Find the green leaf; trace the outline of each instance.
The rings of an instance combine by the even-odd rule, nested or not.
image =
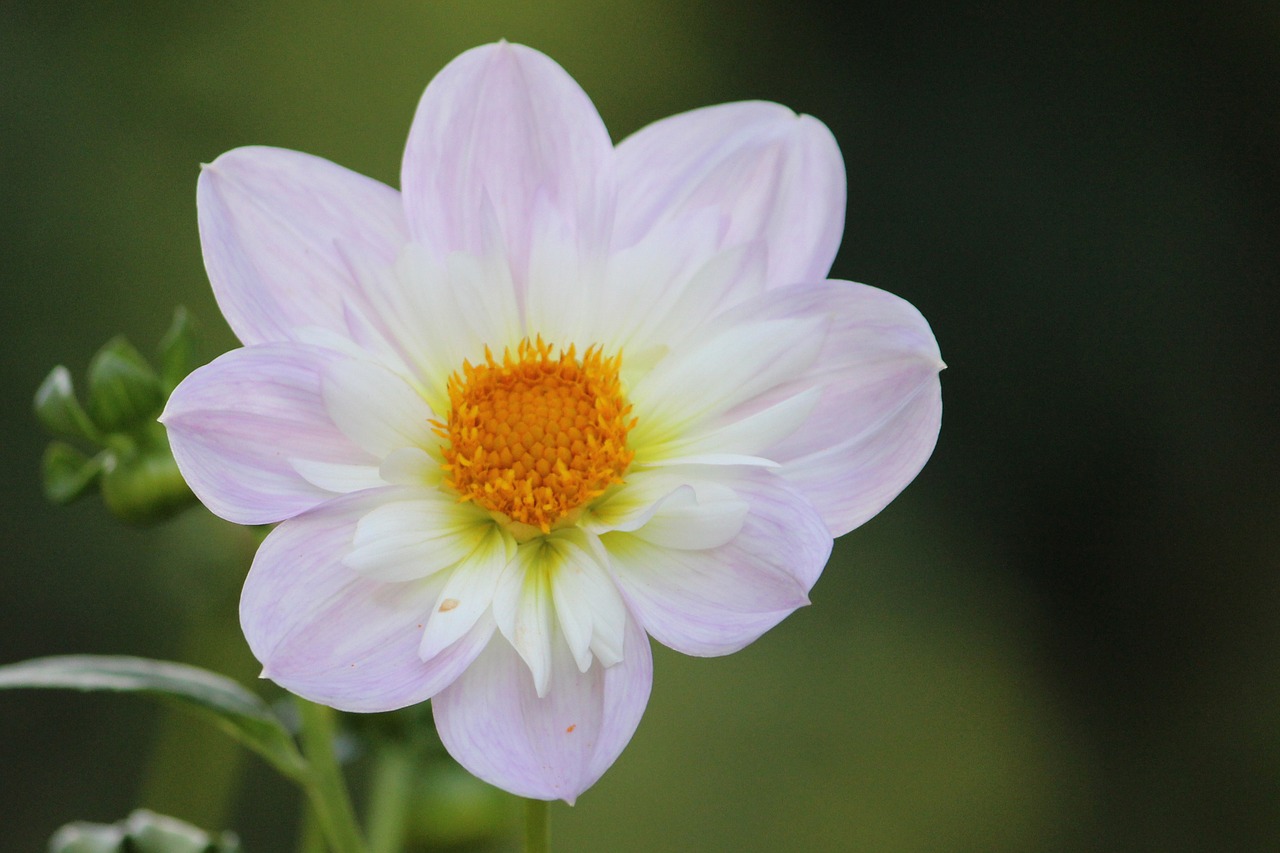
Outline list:
[[[178,383],[200,364],[200,356],[194,323],[185,307],[180,306],[175,309],[173,321],[159,344],[160,368],[161,383],[166,394],[171,393]]]
[[[77,449],[63,442],[55,441],[49,444],[43,456],[42,467],[43,490],[46,498],[55,503],[66,504],[82,496],[96,481],[102,470],[102,456],[90,458]]]
[[[128,853],[237,853],[240,849],[237,837],[232,833],[223,833],[217,839],[211,838],[209,834],[180,820],[143,809],[133,812],[124,824],[128,831]]]
[[[34,410],[42,424],[55,435],[71,438],[81,438],[98,443],[101,437],[76,398],[71,374],[65,366],[59,365],[51,370],[39,387],[34,397]]]
[[[89,415],[100,428],[108,432],[127,431],[142,421],[155,417],[163,404],[164,397],[159,378],[153,369],[129,342],[120,336],[106,343],[95,355],[90,363],[88,377],[89,385],[87,407]]]
[[[86,691],[112,691],[157,695],[211,716],[216,725],[264,758],[288,778],[301,782],[307,770],[306,763],[285,728],[260,698],[226,677],[190,665],[125,656],[74,655],[39,658],[0,667],[0,689],[29,688],[59,688]]]
[[[49,853],[119,853],[123,847],[125,835],[124,829],[117,825],[106,825],[83,822],[76,822],[64,826],[55,832],[49,843]]]
[[[79,821],[61,827],[50,840],[48,853],[242,853],[238,838],[234,833],[224,832],[214,838],[207,833],[180,820],[139,808],[126,819],[110,825]]]

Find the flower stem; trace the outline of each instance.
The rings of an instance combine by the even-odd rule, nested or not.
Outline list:
[[[415,770],[414,760],[407,749],[387,746],[378,750],[367,808],[367,815],[370,853],[398,853],[402,850],[406,833],[406,820]]]
[[[333,709],[298,698],[296,702],[301,723],[300,740],[310,768],[305,787],[313,811],[333,853],[366,853],[367,848],[361,836],[348,792],[333,751],[333,742],[335,727]]]
[[[548,803],[542,800],[526,799],[525,804],[526,821],[525,830],[525,853],[549,853],[550,847],[548,812]]]

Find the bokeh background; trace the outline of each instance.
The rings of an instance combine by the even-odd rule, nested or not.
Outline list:
[[[847,158],[850,206],[835,276],[873,283],[910,299],[931,321],[946,360],[942,438],[927,469],[887,511],[843,540],[807,607],[740,655],[699,661],[659,651],[652,703],[629,750],[577,807],[552,811],[558,851],[1200,851],[1280,849],[1280,507],[1276,372],[1280,231],[1280,10],[1274,2],[844,3],[789,0],[242,2],[7,2],[0,6],[0,477],[0,663],[51,653],[122,653],[191,660],[220,668],[269,695],[234,630],[235,595],[253,544],[245,534],[195,511],[152,532],[129,531],[109,519],[95,498],[61,509],[41,500],[37,468],[44,440],[30,412],[31,393],[54,363],[80,374],[98,345],[119,332],[149,351],[181,302],[201,320],[209,357],[234,345],[206,286],[194,220],[197,165],[238,144],[261,143],[308,150],[397,186],[402,145],[421,89],[461,49],[502,37],[550,52],[592,95],[616,139],[673,112],[727,100],[770,98],[823,119]],[[36,852],[57,825],[77,817],[112,822],[141,804],[238,831],[251,851],[289,851],[297,808],[292,791],[193,718],[169,718],[144,699],[66,694],[0,694],[0,848]],[[165,766],[200,780],[194,791],[164,783]],[[235,784],[227,802],[202,797]]]

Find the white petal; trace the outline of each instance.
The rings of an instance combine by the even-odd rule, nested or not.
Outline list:
[[[650,464],[659,464],[667,459],[682,460],[709,454],[751,456],[776,445],[799,428],[811,414],[820,397],[820,389],[811,388],[752,414],[726,413],[715,422],[694,424],[685,434],[667,442],[646,447],[645,457]]]
[[[380,475],[378,466],[371,464],[362,465],[324,462],[300,459],[289,459],[290,464],[299,475],[314,485],[331,492],[342,494],[387,485],[387,481]]]
[[[372,362],[352,360],[338,363],[326,371],[323,388],[324,401],[328,412],[334,423],[355,443],[378,458],[405,447],[426,447],[438,443],[429,423],[436,417],[421,395],[405,379]]]
[[[601,559],[607,559],[598,542],[581,531],[570,529],[547,538],[543,547],[555,552],[551,577],[552,598],[560,629],[580,671],[585,672],[592,662],[594,652],[603,666],[611,666],[621,659],[624,627],[626,622],[625,606],[612,580],[601,565]]]
[[[626,484],[593,507],[590,513],[583,518],[583,527],[595,533],[614,531],[633,532],[654,544],[683,549],[698,549],[716,547],[730,540],[741,528],[748,506],[731,487],[717,481],[706,472],[695,469],[660,469],[630,473]]]
[[[698,550],[718,547],[732,540],[741,531],[750,506],[732,488],[712,482],[702,482],[696,490],[681,490],[673,493],[669,499],[659,504],[652,516],[634,531],[634,535],[654,545],[681,550]]]
[[[495,525],[488,515],[471,505],[460,503],[438,492],[430,490],[403,489],[361,518],[354,535],[352,549],[343,561],[353,570],[382,581],[401,581],[424,577],[454,566],[469,556],[488,537]]]
[[[493,612],[499,630],[525,662],[531,674],[535,691],[539,697],[545,697],[550,683],[552,658],[553,606],[551,591],[552,576],[560,561],[558,550],[547,546],[544,539],[535,539],[521,546],[501,577],[494,597]]]
[[[379,476],[388,483],[411,486],[428,486],[437,485],[443,478],[442,463],[420,447],[405,447],[393,451],[384,458],[379,469]]]
[[[652,660],[647,638],[632,619],[627,619],[623,660],[612,667],[594,666],[581,673],[558,630],[552,644],[554,659],[550,691],[539,696],[527,666],[507,641],[497,635],[461,678],[433,699],[432,705],[440,738],[452,756],[477,777],[514,794],[541,799],[562,799],[571,803],[600,777],[622,751],[636,729],[648,699],[652,677]]]
[[[495,524],[478,544],[473,552],[453,569],[430,615],[419,651],[420,656],[425,660],[429,660],[447,648],[468,632],[480,617],[488,611],[492,603],[497,584],[505,568],[515,556],[516,547],[511,535]]]
[[[630,395],[639,422],[629,438],[637,449],[637,461],[646,462],[651,458],[647,449],[687,434],[691,423],[729,411],[780,384],[790,382],[811,364],[821,347],[827,322],[821,318],[767,321],[727,325],[717,334],[690,350],[672,353],[633,389]]]

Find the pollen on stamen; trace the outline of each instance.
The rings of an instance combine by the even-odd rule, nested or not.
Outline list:
[[[548,533],[555,523],[621,481],[635,453],[627,448],[627,435],[636,422],[620,387],[621,354],[606,358],[599,346],[590,346],[580,358],[573,344],[560,352],[540,338],[521,340],[514,354],[507,348],[499,362],[487,346],[480,365],[464,361],[461,370],[451,375],[448,386],[451,408],[447,423],[432,421],[433,430],[448,442],[443,450],[446,481],[460,498]]]

